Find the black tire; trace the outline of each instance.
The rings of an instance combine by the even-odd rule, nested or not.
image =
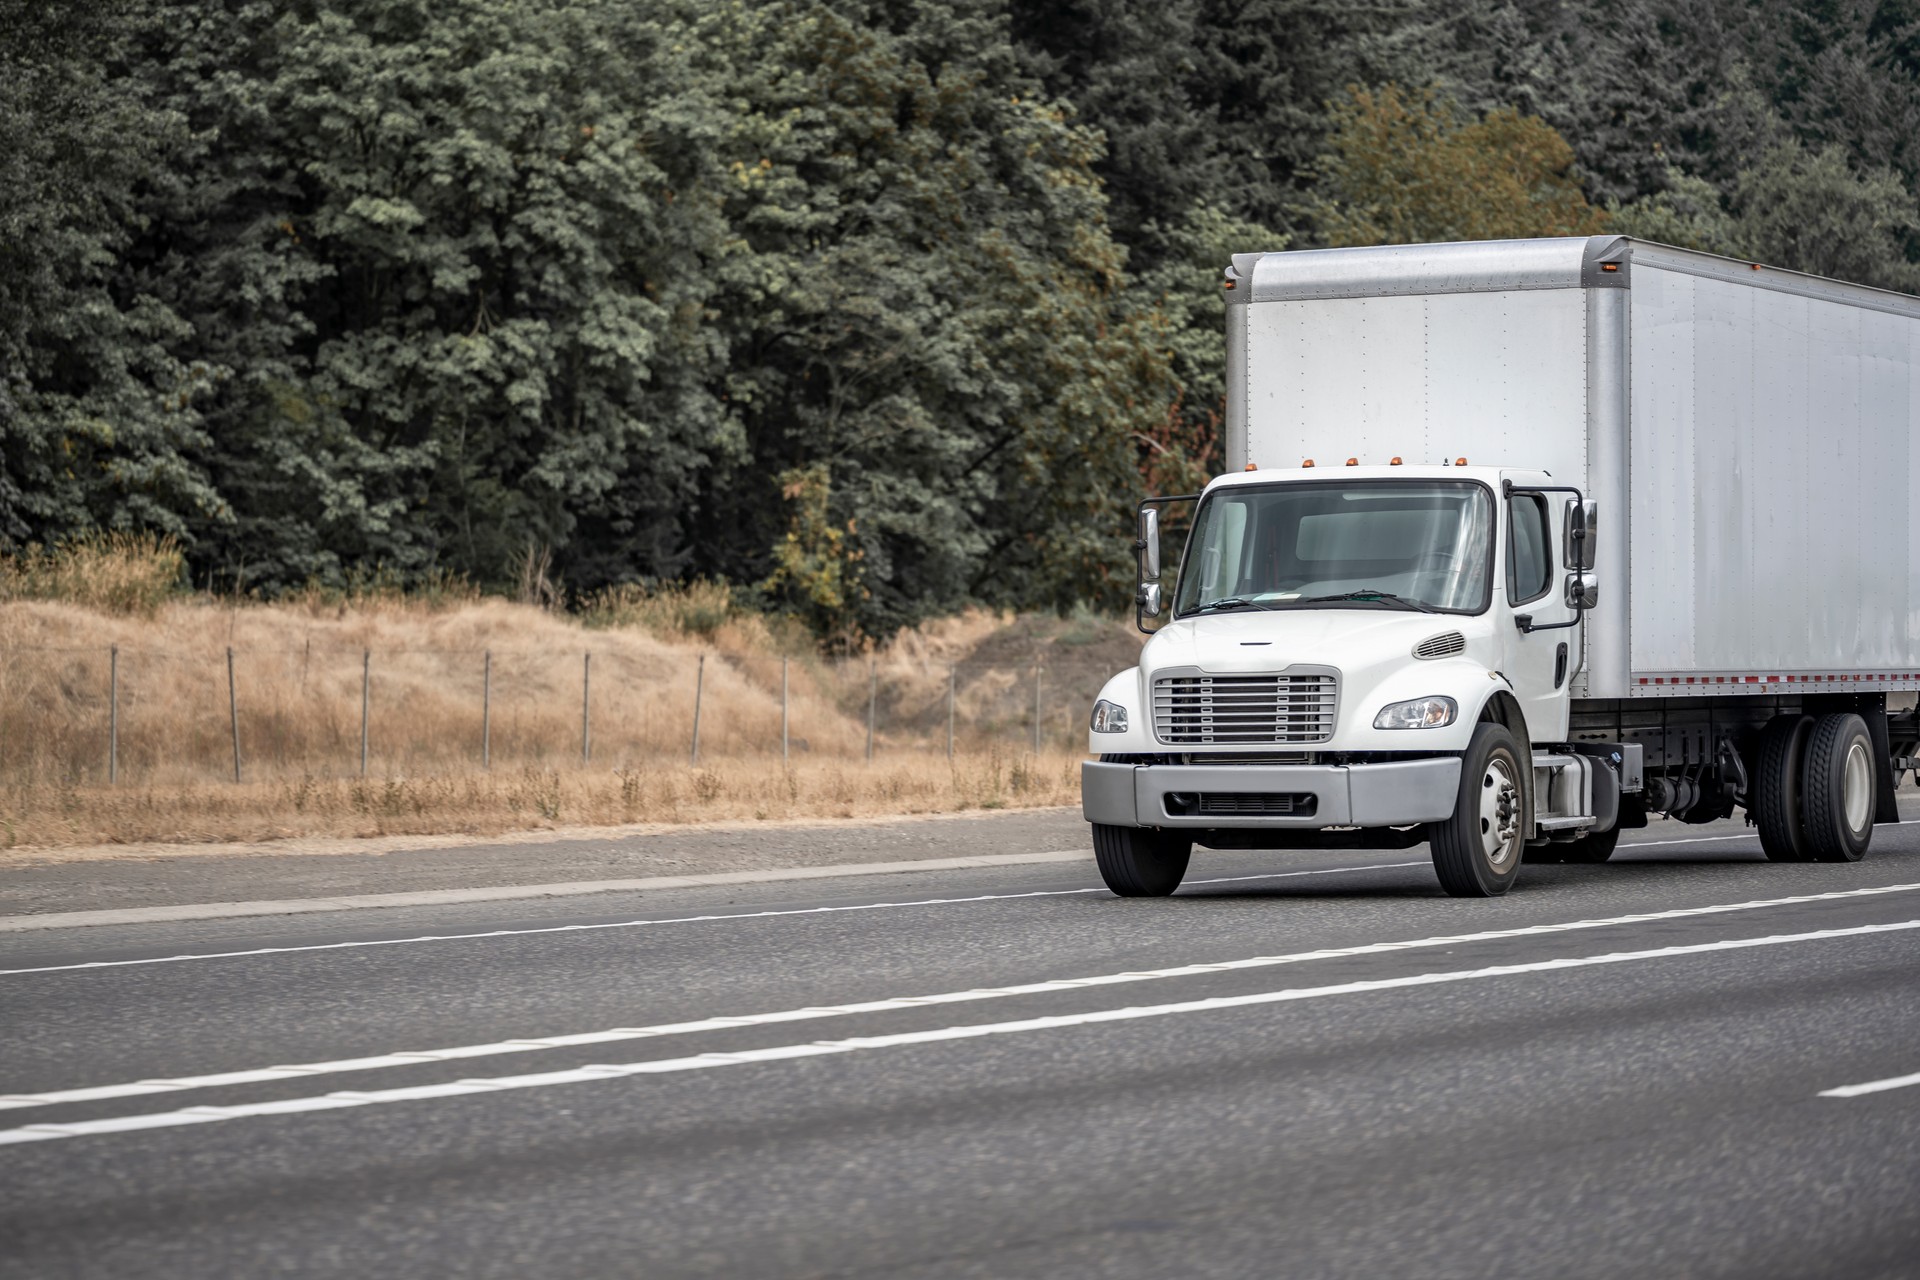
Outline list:
[[[1191,858],[1192,839],[1171,832],[1093,823],[1092,835],[1097,864],[1103,880],[1112,892],[1121,897],[1149,897],[1170,895],[1180,885]]]
[[[1453,816],[1429,826],[1430,849],[1435,871],[1446,894],[1457,897],[1491,897],[1505,893],[1517,877],[1531,826],[1529,804],[1531,761],[1522,762],[1520,748],[1507,728],[1494,722],[1477,725],[1464,759]]]
[[[1877,795],[1872,739],[1862,718],[1850,712],[1821,715],[1814,723],[1808,741],[1802,775],[1804,825],[1812,859],[1822,862],[1854,862],[1865,856],[1871,839]]]
[[[1803,820],[1801,777],[1807,742],[1814,722],[1810,716],[1782,715],[1773,717],[1762,730],[1755,778],[1750,781],[1754,792],[1747,806],[1757,825],[1764,852],[1771,862],[1799,862],[1811,859],[1811,847]]]

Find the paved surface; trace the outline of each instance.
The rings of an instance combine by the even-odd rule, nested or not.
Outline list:
[[[1920,1083],[1834,1098],[1823,1091],[1920,1074],[1920,826],[1881,828],[1864,863],[1770,866],[1744,830],[1661,825],[1604,867],[1531,867],[1506,899],[1464,902],[1440,896],[1423,853],[1198,854],[1187,888],[1169,901],[1117,901],[1097,888],[1091,865],[1067,864],[435,908],[47,931],[0,937],[0,1250],[4,1276],[1356,1276],[1903,1277],[1920,1275]]]
[[[149,855],[72,861],[72,851],[48,850],[45,863],[15,852],[0,868],[0,916],[271,899],[313,898],[748,871],[1050,851],[1086,845],[1086,830],[1077,807],[873,820],[676,828],[639,834],[555,838],[535,832],[451,847],[381,848],[382,841],[287,841],[222,853],[215,847],[156,849]],[[329,852],[298,852],[318,846]]]

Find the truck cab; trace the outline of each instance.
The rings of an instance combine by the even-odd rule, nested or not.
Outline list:
[[[1148,845],[1138,863],[1194,834],[1216,847],[1408,847],[1463,812],[1473,856],[1458,859],[1468,891],[1498,892],[1517,872],[1525,841],[1546,830],[1569,842],[1592,837],[1594,759],[1565,751],[1582,610],[1594,602],[1589,506],[1545,472],[1455,464],[1404,465],[1397,458],[1382,465],[1263,467],[1217,478],[1197,499],[1192,532],[1170,586],[1170,620],[1152,633],[1137,667],[1112,677],[1095,706],[1082,803],[1099,841]],[[1157,511],[1143,516],[1142,571],[1160,568]],[[1618,813],[1619,770],[1601,781]],[[1144,572],[1149,598],[1169,588]],[[1463,766],[1471,765],[1480,781],[1463,788]],[[1546,777],[1529,786],[1536,761]]]

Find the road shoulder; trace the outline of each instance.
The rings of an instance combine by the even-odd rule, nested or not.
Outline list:
[[[112,922],[98,913],[171,911],[138,918],[179,919],[382,905],[411,905],[862,874],[1015,864],[1043,855],[1067,861],[1086,844],[1086,828],[1076,808],[931,817],[600,833],[542,841],[483,839],[455,845],[361,850],[318,856],[291,856],[268,849],[92,861],[0,866],[0,931],[37,917],[94,915],[93,923]]]

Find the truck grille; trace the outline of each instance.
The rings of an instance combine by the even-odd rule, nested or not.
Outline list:
[[[1153,705],[1155,730],[1160,741],[1169,744],[1250,744],[1323,742],[1331,737],[1335,721],[1337,678],[1326,674],[1247,676],[1163,676],[1155,681]]]
[[[1200,793],[1168,793],[1163,800],[1169,816],[1313,816],[1317,807],[1317,796],[1311,793],[1235,793],[1204,792]]]

